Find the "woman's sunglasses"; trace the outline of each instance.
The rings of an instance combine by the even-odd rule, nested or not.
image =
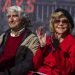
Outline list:
[[[62,19],[64,20],[57,19],[59,20],[55,20],[54,23],[58,23],[63,22],[61,23],[67,24],[68,22],[68,20],[66,19]]]

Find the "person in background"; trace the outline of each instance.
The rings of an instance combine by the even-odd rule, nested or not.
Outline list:
[[[47,34],[42,32],[43,30],[41,26],[39,29],[38,28],[36,32],[39,39],[41,45],[40,46],[34,57],[33,61],[34,63],[34,71],[31,71],[33,72],[28,75],[75,75],[73,74],[75,70],[75,39],[73,35],[71,33],[74,27],[74,23],[72,18],[68,11],[62,8],[59,8],[55,10],[51,15],[49,21],[49,27],[51,32],[52,32],[51,36],[47,37],[46,35]]]
[[[7,8],[7,12],[6,12],[8,24],[9,25],[9,29],[5,32],[0,35],[0,75],[26,75],[28,71],[32,69],[33,63],[32,58],[33,60],[33,57],[35,54],[39,45],[39,41],[37,37],[29,28],[31,24],[30,20],[29,19],[24,11],[21,7],[17,6],[11,6]]]

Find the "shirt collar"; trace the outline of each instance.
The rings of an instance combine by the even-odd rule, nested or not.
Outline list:
[[[10,36],[14,37],[18,37],[24,30],[26,28],[22,28],[22,29],[16,32],[16,33],[15,35],[12,29],[10,35]]]

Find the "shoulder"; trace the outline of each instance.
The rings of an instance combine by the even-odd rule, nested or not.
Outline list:
[[[37,35],[32,32],[30,32],[28,36],[25,38],[24,39],[23,43],[21,44],[30,45],[31,45],[37,42],[38,44],[39,41],[37,36],[35,36]]]
[[[5,34],[6,33],[2,33],[0,36],[0,38],[4,36]]]
[[[0,36],[0,44],[1,44],[3,40],[3,35],[4,37],[5,33],[2,33]]]
[[[10,31],[10,29],[7,30],[3,33],[0,35],[0,45],[2,43],[3,39],[7,37],[7,36]]]
[[[38,38],[36,34],[32,33],[26,38],[31,40],[35,39],[36,40],[37,39],[38,41]]]
[[[75,43],[75,37],[71,34],[69,34],[66,39],[69,41],[71,42],[69,43]]]
[[[26,37],[32,39],[37,38],[37,35],[33,32],[31,30],[27,29],[27,34],[29,35]]]

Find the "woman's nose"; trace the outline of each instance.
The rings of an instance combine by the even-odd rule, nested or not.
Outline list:
[[[63,22],[61,21],[60,20],[59,25],[63,25]]]

